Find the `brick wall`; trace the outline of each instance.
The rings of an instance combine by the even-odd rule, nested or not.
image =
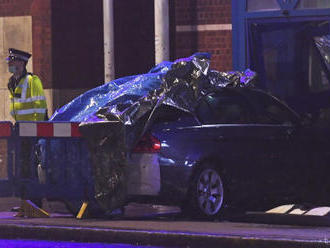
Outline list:
[[[51,0],[34,0],[31,5],[32,25],[32,36],[33,58],[33,63],[34,73],[38,75],[41,79],[43,83],[44,88],[53,88],[54,84],[52,72],[52,41],[51,18]]]
[[[75,92],[95,87],[103,83],[104,79],[103,50],[103,13],[102,0],[0,0],[0,16],[32,16],[32,37],[33,71],[42,79],[51,108],[57,108],[76,96],[75,93],[64,99],[65,92]],[[231,25],[231,0],[169,0],[170,6],[170,38],[171,60],[188,56],[196,52],[212,52],[212,59],[211,68],[224,71],[232,69],[231,42],[232,37],[231,28],[222,29],[220,24]],[[115,53],[116,77],[147,72],[154,65],[154,8],[153,1],[147,0],[115,0],[114,4],[115,16]],[[179,30],[180,27],[196,28],[196,30]],[[199,27],[207,29],[203,31],[197,31]]]
[[[32,16],[32,39],[33,47],[32,51],[33,55],[33,72],[38,75],[39,75],[43,82],[45,88],[52,88],[51,49],[52,43],[51,43],[50,20],[50,0],[0,0],[0,17],[17,16]]]
[[[114,43],[115,49],[115,70],[116,78],[124,76],[144,73],[151,69],[154,65],[155,58],[154,39],[154,1],[146,0],[121,0],[119,1],[115,0],[114,3],[114,32],[115,39]]]
[[[174,37],[172,34],[172,39],[175,45],[171,52],[172,52],[174,58],[184,57],[189,56],[193,53],[198,52],[210,52],[212,55],[211,67],[216,70],[225,71],[232,69],[232,34],[230,26],[231,22],[231,0],[182,0],[173,2],[174,19],[176,31]],[[179,27],[186,27],[186,31],[182,31]],[[206,31],[198,31],[198,29],[203,29]]]
[[[231,23],[231,0],[181,0],[179,1],[175,1],[175,5],[176,19],[178,25],[208,24],[216,24]]]
[[[0,0],[0,16],[32,15],[33,43],[33,64],[34,72],[40,76],[46,88],[71,89],[79,87],[84,88],[94,87],[103,81],[103,33],[102,0],[58,0],[54,1],[48,0]],[[187,31],[175,31],[177,26],[185,26],[223,24],[231,24],[231,0],[170,0],[171,50],[171,59],[188,56],[197,51],[211,52],[213,56],[212,65],[217,70],[228,70],[232,68],[231,47],[231,30]],[[152,66],[154,60],[153,1],[145,0],[126,0],[124,1],[114,1],[115,15],[116,77],[144,72]]]
[[[18,16],[29,15],[31,12],[31,5],[33,1],[34,0],[0,0],[0,16]]]
[[[53,78],[56,83],[55,88],[60,89],[89,88],[96,87],[104,82],[103,13],[102,0],[57,0],[52,2],[52,21],[53,43],[52,49],[53,53]],[[123,0],[114,2],[114,32],[115,60],[115,74],[116,78],[129,75],[147,72],[153,66],[154,60],[154,32],[153,1],[147,0]]]
[[[103,15],[102,0],[56,0],[51,3],[52,15],[52,31],[53,71],[54,88],[61,89],[92,88],[103,83],[104,79],[104,67],[103,62],[104,58],[103,51]]]
[[[103,82],[103,17],[102,0],[0,0],[0,16],[32,16],[33,72],[41,78],[45,89],[64,89],[87,88],[94,87],[98,84]]]

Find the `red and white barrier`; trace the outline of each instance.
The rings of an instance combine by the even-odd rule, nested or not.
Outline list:
[[[19,136],[24,137],[81,137],[81,133],[79,131],[79,123],[69,122],[34,122],[21,122],[23,123],[18,123],[19,131]]]
[[[11,122],[3,121],[4,122],[0,122],[0,137],[10,137],[12,133],[12,124]]]

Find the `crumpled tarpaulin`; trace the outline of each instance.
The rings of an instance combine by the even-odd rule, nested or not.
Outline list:
[[[95,187],[95,198],[106,212],[125,205],[126,195],[126,178],[125,163],[128,152],[136,143],[150,125],[151,116],[155,109],[164,104],[193,113],[197,102],[199,98],[218,87],[240,87],[252,85],[257,74],[249,70],[243,72],[221,72],[210,70],[210,53],[196,53],[190,57],[179,59],[174,62],[164,62],[158,65],[146,74],[125,77],[113,81],[89,91],[75,99],[54,113],[50,121],[81,121],[80,130],[89,142],[92,159]]]
[[[314,37],[314,41],[322,57],[324,63],[329,73],[330,71],[330,35],[326,35],[324,36],[318,37]]]
[[[118,105],[117,109],[121,109],[124,106],[130,105],[146,94],[150,91],[159,87],[161,83],[161,77],[168,71],[172,64],[171,62],[163,62],[156,66],[146,74],[137,75],[120,78],[90,90],[74,99],[70,102],[54,112],[49,121],[61,121],[84,122],[88,121],[93,122],[93,115],[102,108],[107,108],[107,106],[114,106]]]
[[[151,69],[148,73],[139,75],[123,77],[90,90],[76,98],[55,112],[50,119],[50,121],[64,121],[87,122],[110,121],[117,120],[126,125],[132,125],[147,112],[163,103],[188,111],[194,111],[194,105],[197,99],[208,91],[218,87],[238,87],[251,85],[255,78],[256,73],[248,69],[244,72],[221,72],[209,70],[210,64],[210,54],[206,53],[196,53],[190,57],[179,59],[174,62],[163,62]]]

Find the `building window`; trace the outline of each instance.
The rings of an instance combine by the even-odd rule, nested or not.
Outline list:
[[[278,0],[261,0],[263,1],[257,0],[248,0],[247,3],[247,11],[251,12],[254,11],[267,11],[280,10],[280,7],[277,1]]]
[[[300,0],[296,8],[299,9],[317,9],[330,8],[330,0]]]

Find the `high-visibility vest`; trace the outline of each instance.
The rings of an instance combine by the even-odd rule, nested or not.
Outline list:
[[[44,121],[47,111],[47,106],[42,84],[38,76],[28,74],[22,78],[13,93],[10,89],[10,101],[11,99],[10,108],[10,113],[16,121]]]

